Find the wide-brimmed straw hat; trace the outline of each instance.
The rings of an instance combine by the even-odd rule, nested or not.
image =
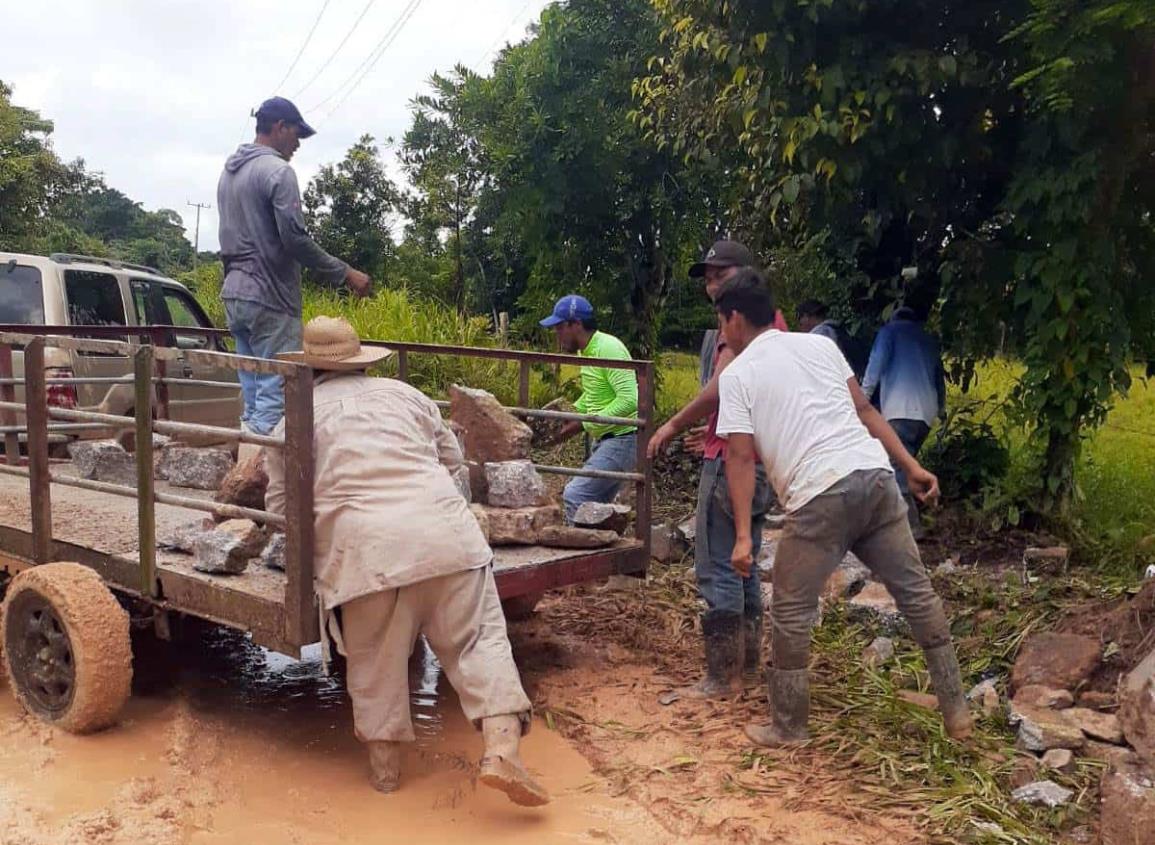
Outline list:
[[[306,365],[318,370],[351,370],[364,369],[387,358],[392,354],[392,350],[380,347],[363,348],[357,334],[351,325],[344,319],[318,315],[304,326],[303,339],[304,351],[280,353],[278,359]]]

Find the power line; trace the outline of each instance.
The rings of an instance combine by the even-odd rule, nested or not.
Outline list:
[[[339,95],[363,70],[374,58],[378,51],[394,33],[395,29],[411,8],[422,0],[409,0],[408,4],[390,26],[382,37],[373,47],[365,58],[349,76],[326,97],[308,109],[311,113],[315,112]]]
[[[521,8],[507,24],[487,50],[474,65],[475,72],[480,72],[480,66],[494,51],[513,25],[525,12],[531,4],[533,0],[527,0]]]
[[[281,80],[274,87],[272,93],[275,95],[282,85],[288,80],[308,46],[331,0],[325,0],[311,27],[305,39]]]
[[[343,48],[355,31],[376,0],[369,0],[342,40],[312,77],[292,96],[294,100],[310,87],[328,67]]]
[[[399,19],[388,41],[384,43],[370,64],[361,75],[334,106],[326,112],[325,118],[331,117],[360,85],[373,69],[414,14],[421,4],[422,0],[411,0],[410,6],[402,13],[403,17]]]

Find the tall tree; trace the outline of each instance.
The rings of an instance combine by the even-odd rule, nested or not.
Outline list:
[[[317,240],[326,250],[365,270],[373,277],[386,280],[395,252],[392,229],[397,218],[401,200],[400,192],[387,174],[373,136],[364,135],[348,151],[341,163],[323,166],[306,188],[303,202],[306,221]]]
[[[1154,302],[1133,297],[1135,273],[1151,255],[1151,176],[1152,87],[1149,70],[1155,10],[1144,0],[902,0],[775,0],[733,0],[721,6],[704,0],[653,0],[664,18],[663,49],[636,87],[641,101],[638,123],[658,145],[694,160],[724,163],[731,224],[778,244],[819,243],[837,272],[845,305],[873,317],[902,300],[925,308],[940,300],[945,339],[966,370],[976,358],[994,352],[1000,323],[1007,324],[1029,370],[1017,395],[1032,420],[1044,461],[1040,505],[1061,512],[1072,490],[1071,469],[1083,429],[1100,421],[1114,391],[1127,385],[1127,362],[1137,351],[1130,328],[1150,321]]]

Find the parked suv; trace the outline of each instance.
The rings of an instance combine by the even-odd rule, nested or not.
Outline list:
[[[212,327],[212,323],[187,288],[150,267],[95,257],[55,253],[48,257],[0,252],[0,324],[26,325],[32,334],[37,326],[131,326],[162,325],[175,327],[164,340],[164,345],[181,350],[227,351],[219,339],[180,331],[180,327]],[[169,385],[169,418],[181,421],[237,427],[241,409],[239,389],[182,385],[178,382]],[[121,415],[133,413],[134,391],[131,383],[120,385],[99,384],[49,385],[48,393],[50,405]],[[48,378],[120,377],[133,374],[132,360],[126,355],[81,352],[49,347],[45,351]],[[236,371],[227,368],[184,358],[168,365],[167,374],[170,378],[238,383]],[[23,375],[23,354],[14,353],[14,371],[18,377]],[[104,339],[138,341],[138,336],[125,336]]]

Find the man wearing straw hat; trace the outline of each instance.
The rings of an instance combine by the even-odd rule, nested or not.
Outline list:
[[[372,786],[385,793],[399,787],[402,745],[415,739],[409,711],[408,660],[418,636],[423,633],[458,695],[465,714],[483,733],[485,745],[479,780],[506,793],[516,803],[532,807],[549,802],[548,794],[528,774],[519,756],[519,740],[530,724],[531,708],[514,663],[491,567],[492,551],[451,475],[464,463],[460,447],[434,403],[415,388],[395,379],[369,377],[366,370],[389,355],[383,348],[364,349],[347,321],[321,316],[304,326],[303,351],[277,357],[314,368],[315,534],[315,583],[325,621],[325,632],[347,658],[347,680],[358,738],[369,747]],[[281,452],[267,449],[269,484],[266,507],[274,513],[284,513],[285,467]]]

